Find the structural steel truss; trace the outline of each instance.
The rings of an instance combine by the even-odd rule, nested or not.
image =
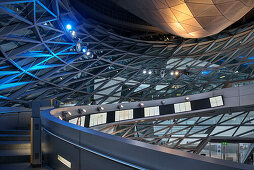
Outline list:
[[[159,120],[156,118],[152,121],[138,121],[134,123],[114,123],[114,125],[107,125],[94,127],[92,128],[106,133],[144,142],[152,144],[159,145],[171,148],[184,150],[190,152],[199,153],[205,146],[211,137],[225,137],[223,138],[231,137],[252,138],[252,142],[254,138],[254,111],[242,111],[244,112],[224,113],[220,113],[215,115],[209,116],[200,116],[196,117],[182,118],[163,120]]]
[[[27,103],[33,100],[44,100],[55,99],[65,103],[70,102],[79,105],[88,103],[91,99],[95,99],[98,103],[109,103],[129,101],[130,99],[137,100],[147,100],[199,93],[225,87],[230,82],[253,79],[254,45],[254,24],[250,23],[234,29],[228,29],[214,36],[201,39],[181,39],[181,41],[145,41],[132,39],[115,34],[114,30],[104,27],[99,23],[82,16],[64,0],[16,0],[1,0],[0,6],[0,106],[8,106]],[[90,50],[91,54],[87,56],[78,49],[85,46]],[[73,26],[74,33],[66,30],[65,26],[71,22]],[[182,73],[176,77],[170,74],[173,70],[178,70]],[[144,69],[151,70],[153,74],[143,74]]]

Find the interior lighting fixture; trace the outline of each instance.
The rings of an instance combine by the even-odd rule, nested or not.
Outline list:
[[[125,107],[123,105],[119,105],[118,107],[119,109],[123,109]]]
[[[72,31],[71,34],[73,38],[76,38],[76,32],[74,31]]]
[[[103,111],[104,109],[105,108],[101,106],[99,107],[98,108],[99,111]]]
[[[180,73],[177,69],[174,73],[175,76],[178,76]]]
[[[90,55],[91,53],[92,52],[88,51],[87,50],[86,55]]]
[[[67,30],[71,30],[72,29],[72,25],[68,24],[66,26]]]
[[[83,53],[86,53],[87,52],[87,48],[85,47],[83,47],[82,50]]]
[[[188,97],[187,95],[185,98],[186,101],[189,101],[190,99],[189,95]]]

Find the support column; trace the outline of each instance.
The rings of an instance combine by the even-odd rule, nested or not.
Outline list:
[[[241,159],[240,148],[240,143],[238,143],[238,152],[237,153],[238,163],[241,163]]]
[[[31,126],[31,151],[30,162],[32,166],[40,166],[42,163],[41,143],[41,127],[40,110],[40,102],[34,101],[36,102],[32,102],[32,109]]]
[[[209,157],[211,157],[211,142],[209,142]]]

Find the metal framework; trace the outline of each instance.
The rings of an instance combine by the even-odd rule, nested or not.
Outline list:
[[[214,36],[201,39],[179,39],[175,41],[145,41],[132,39],[115,34],[113,30],[82,16],[64,0],[28,0],[24,1],[2,0],[0,6],[0,106],[11,106],[20,103],[27,103],[33,100],[43,100],[56,99],[65,103],[71,102],[76,105],[87,104],[91,99],[95,99],[99,104],[104,103],[124,102],[131,100],[147,100],[199,93],[225,87],[230,81],[253,80],[254,42],[254,24],[250,23],[234,29],[228,29]],[[92,54],[87,55],[77,50],[79,45],[88,47]],[[72,23],[75,34],[65,29],[65,24]],[[181,74],[175,77],[170,74],[174,70],[179,70]],[[153,74],[143,74],[144,69],[151,70]]]
[[[254,139],[254,112],[252,111],[241,111],[243,112],[225,113],[220,112],[220,113],[208,116],[200,116],[184,118],[179,118],[163,120],[156,120],[156,118],[152,121],[139,121],[135,123],[122,123],[111,125],[107,125],[95,127],[93,128],[106,133],[144,142],[171,148],[184,150],[189,152],[200,153],[201,151],[211,139],[213,139],[216,137],[222,137],[225,142],[227,137],[232,137],[231,140],[238,137],[242,140],[248,138]]]

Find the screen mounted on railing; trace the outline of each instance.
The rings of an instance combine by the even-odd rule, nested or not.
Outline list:
[[[213,97],[185,102],[172,104],[166,104],[158,106],[150,107],[143,107],[126,110],[120,110],[107,112],[103,113],[99,113],[88,115],[86,115],[85,123],[85,127],[90,127],[107,123],[111,123],[120,121],[133,119],[163,115],[179,113],[198,110],[206,109],[223,106],[224,105],[223,98],[222,96],[217,96]]]

